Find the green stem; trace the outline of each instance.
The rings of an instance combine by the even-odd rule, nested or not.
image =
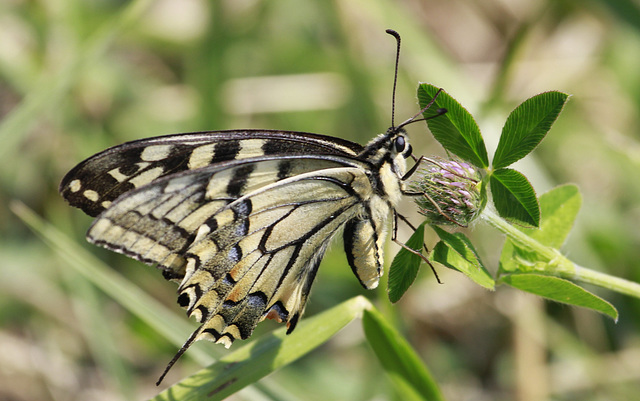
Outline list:
[[[640,284],[621,278],[613,276],[574,264],[576,271],[574,279],[581,282],[595,285],[612,290],[613,291],[638,298],[640,298]]]
[[[543,259],[548,261],[538,272],[542,274],[550,275],[580,282],[591,284],[617,292],[635,297],[640,299],[640,284],[604,273],[580,266],[574,263],[563,255],[556,249],[542,244],[533,238],[527,235],[503,219],[492,210],[488,208],[482,214],[484,219],[495,228],[507,235],[509,239],[519,246],[530,251],[537,253]]]

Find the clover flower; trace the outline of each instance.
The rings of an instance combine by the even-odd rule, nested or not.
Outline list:
[[[430,224],[441,225],[449,225],[454,224],[465,227],[477,217],[486,203],[486,196],[483,195],[480,172],[472,164],[457,160],[448,160],[437,158],[424,158],[421,162],[425,167],[420,166],[407,186],[414,195],[414,200],[418,206],[419,212],[427,218]]]

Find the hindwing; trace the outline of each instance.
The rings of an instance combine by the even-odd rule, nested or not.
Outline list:
[[[88,232],[88,239],[94,243],[162,268],[167,278],[179,281],[179,303],[202,324],[200,335],[229,345],[236,338],[247,338],[257,323],[266,317],[288,322],[291,331],[302,312],[317,268],[332,237],[347,222],[366,214],[366,202],[373,192],[361,162],[338,156],[307,156],[262,157],[230,161],[165,177],[123,195],[98,217]],[[380,271],[375,271],[376,282]]]

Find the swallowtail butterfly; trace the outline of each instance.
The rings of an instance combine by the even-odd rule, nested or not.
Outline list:
[[[178,303],[201,323],[168,366],[161,378],[195,340],[208,339],[229,347],[234,340],[249,338],[258,322],[266,318],[287,323],[288,333],[293,331],[303,312],[311,286],[322,258],[333,237],[342,230],[348,262],[362,286],[368,289],[375,289],[383,272],[383,249],[389,216],[397,217],[394,209],[405,192],[405,181],[408,177],[406,159],[413,154],[404,126],[416,118],[390,128],[364,146],[338,138],[302,132],[263,130],[232,130],[169,135],[127,142],[91,156],[69,171],[60,184],[60,193],[73,206],[96,218],[86,234],[90,242],[158,267],[167,279],[178,283]]]

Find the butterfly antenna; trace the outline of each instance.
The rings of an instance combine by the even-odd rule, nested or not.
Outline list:
[[[445,108],[441,108],[437,109],[436,114],[425,118],[419,119],[415,119],[422,114],[433,105],[436,100],[438,96],[442,91],[442,89],[438,89],[434,96],[425,107],[420,110],[420,111],[410,118],[399,124],[397,128],[401,128],[409,124],[420,121],[432,119],[441,116],[449,111]]]
[[[398,32],[392,29],[387,29],[385,32],[393,36],[397,42],[393,87],[392,100],[391,123],[391,127],[396,128],[401,128],[411,123],[419,121],[431,119],[447,113],[447,109],[443,108],[438,109],[436,115],[421,119],[415,120],[419,116],[432,106],[442,89],[439,89],[429,103],[421,110],[419,112],[396,127],[395,124],[395,104],[396,94],[398,75],[401,44],[401,38]]]
[[[398,32],[388,28],[385,32],[391,35],[395,38],[397,42],[397,46],[395,62],[395,68],[393,86],[392,100],[391,123],[391,127],[395,127],[394,121],[395,111],[395,102],[397,82],[398,76],[399,60],[401,44],[401,38]]]

